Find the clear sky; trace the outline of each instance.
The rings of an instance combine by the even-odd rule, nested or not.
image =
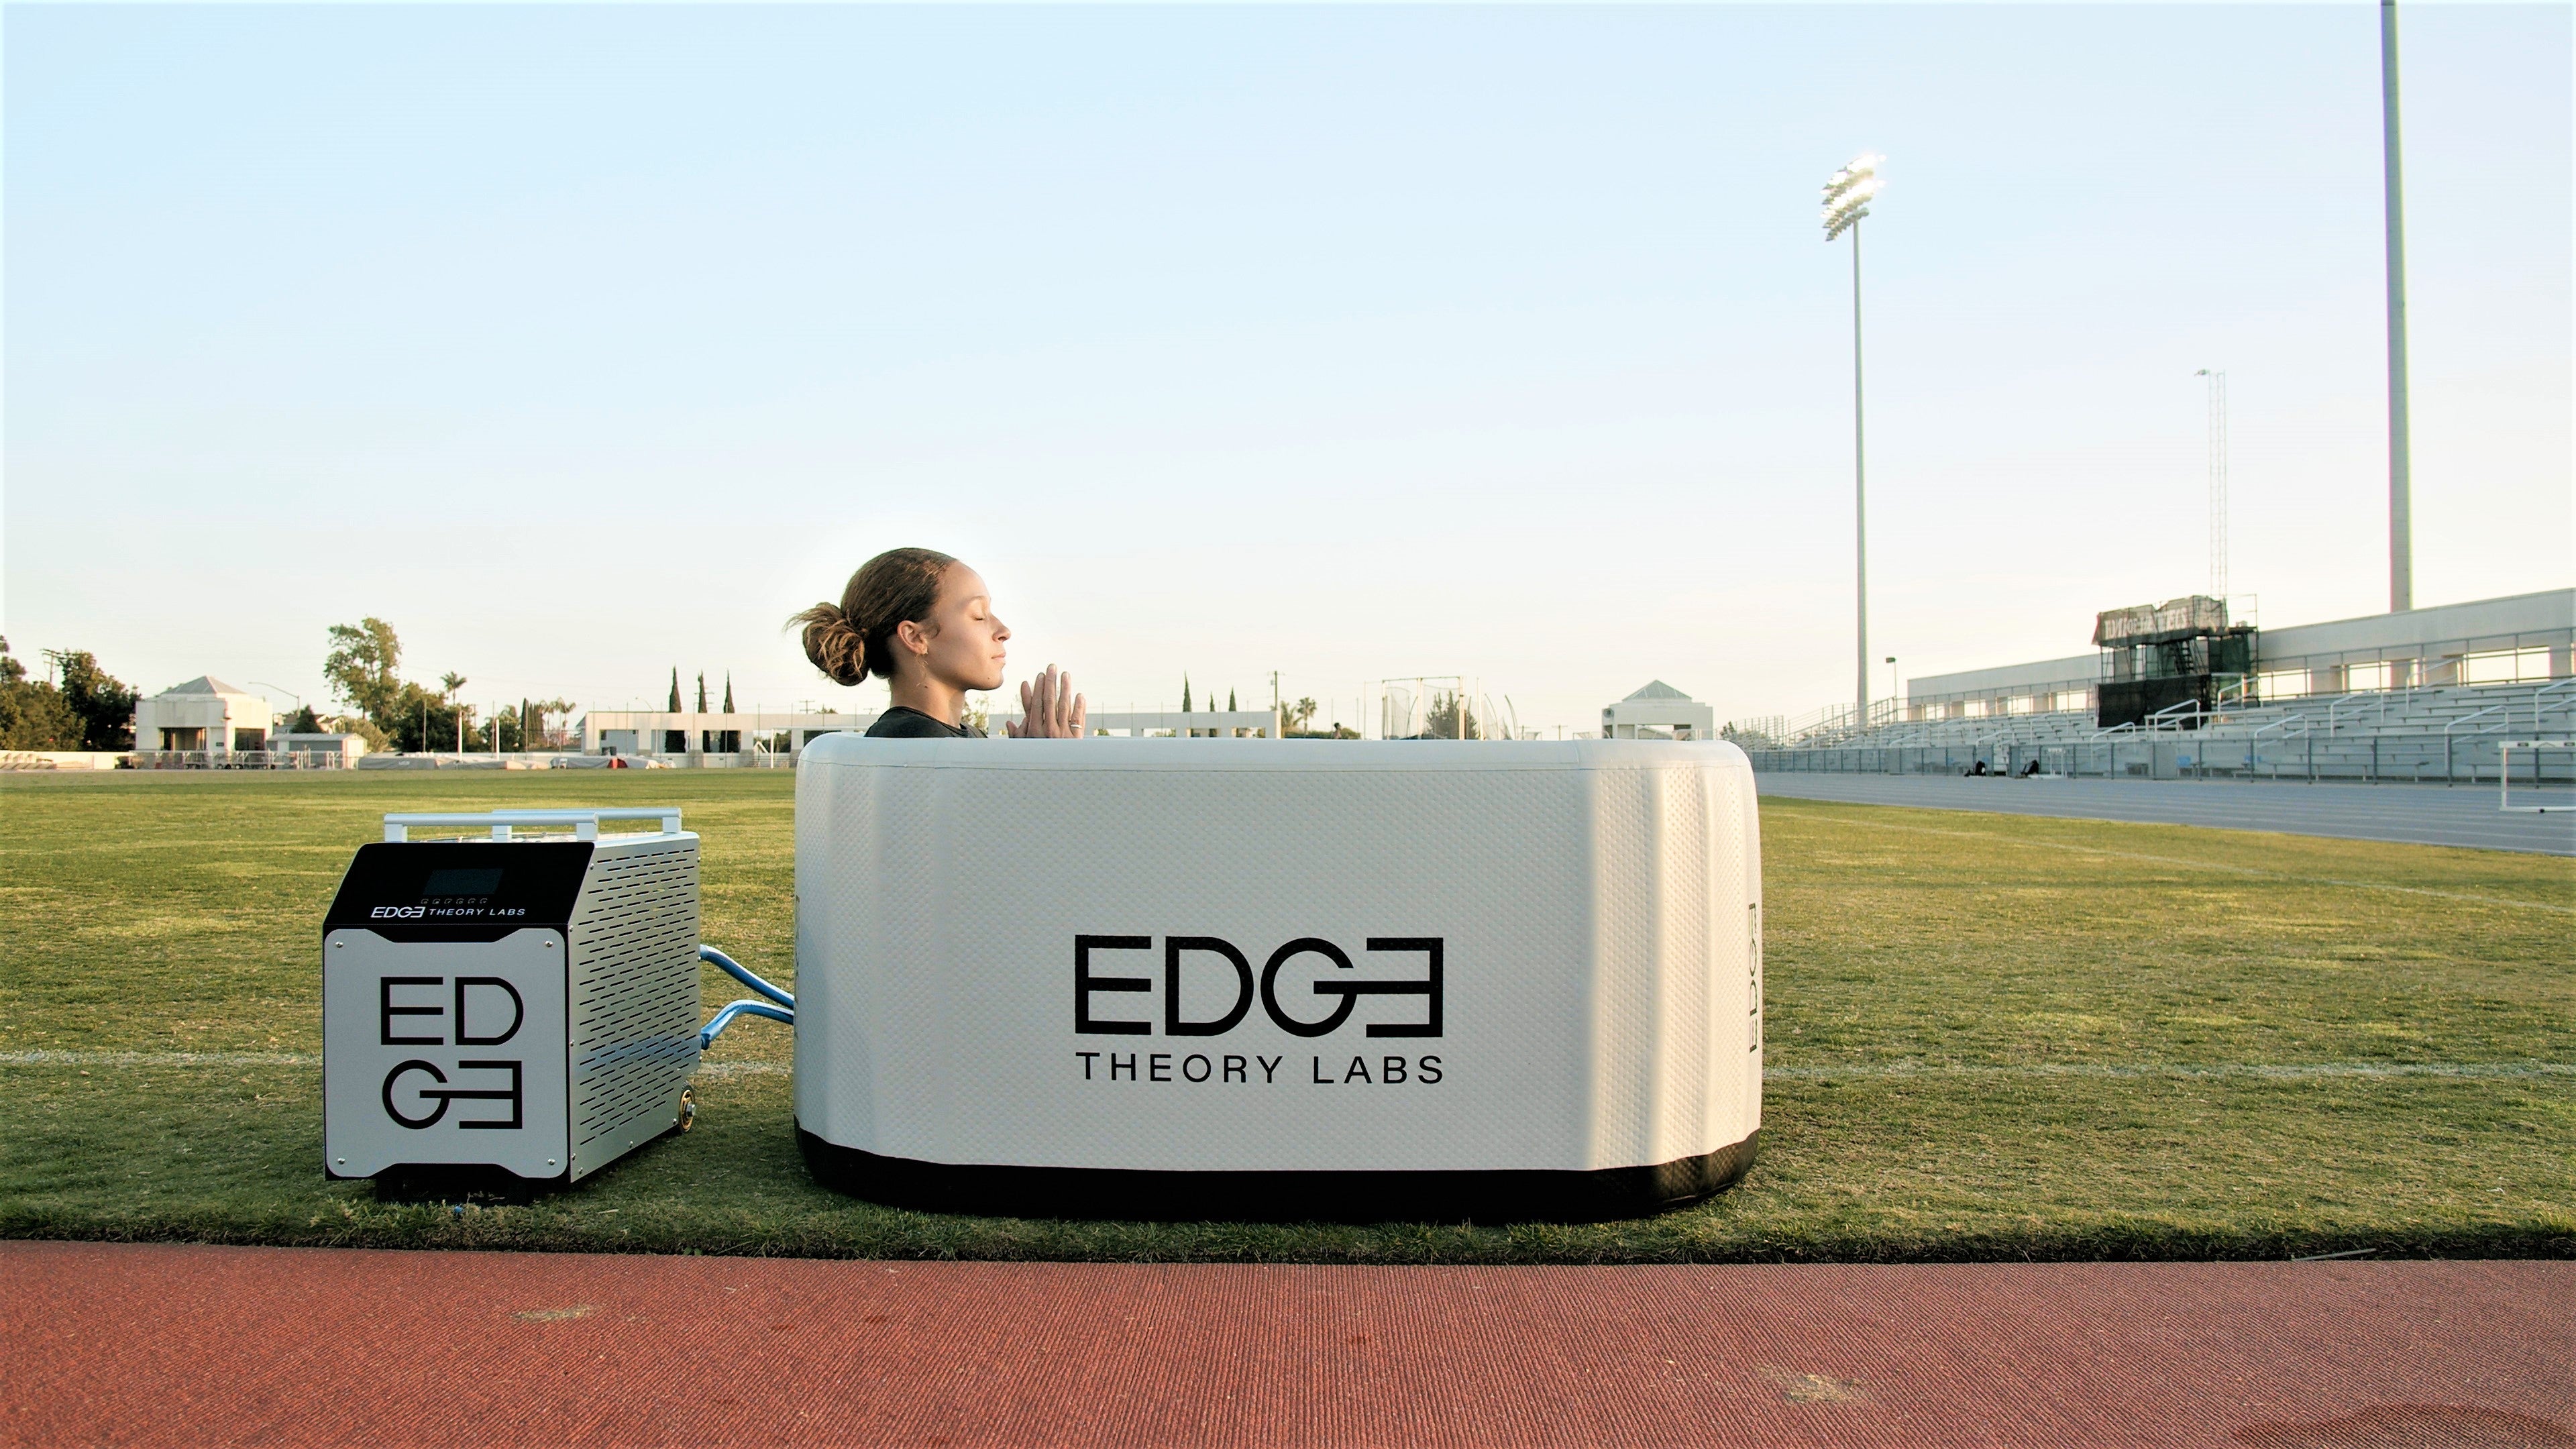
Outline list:
[[[924,543],[968,558],[993,582],[1019,665],[1069,664],[1100,706],[1177,702],[1180,678],[1267,704],[1269,671],[1347,716],[1363,679],[1465,673],[1552,733],[1658,676],[1738,717],[1848,698],[1851,662],[1851,258],[1815,224],[1819,184],[1854,152],[1884,151],[1891,184],[1865,227],[1874,650],[1911,675],[2083,652],[2094,611],[2205,587],[2202,367],[2226,368],[2233,402],[2234,585],[2276,626],[2385,608],[2385,438],[2377,6],[2274,7],[1040,8],[9,7],[5,13],[5,631],[16,652],[79,646],[147,690],[205,673],[317,695],[325,626],[373,613],[399,627],[413,677],[464,673],[467,699],[658,703],[670,669],[732,673],[741,704],[883,700],[822,682],[779,626],[881,547]],[[2403,14],[2419,604],[2565,586],[2576,576],[2571,496],[2571,8],[2412,6]]]

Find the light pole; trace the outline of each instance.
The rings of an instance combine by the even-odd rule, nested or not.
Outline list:
[[[2411,610],[2411,467],[2409,434],[2397,18],[2395,0],[2380,0],[2383,79],[2384,204],[2386,269],[2389,414],[2389,488],[2390,608],[2393,613]]]
[[[1860,221],[1869,214],[1868,203],[1885,184],[1876,171],[1885,159],[1874,153],[1864,153],[1833,174],[1823,189],[1823,222],[1828,243],[1848,231],[1852,235],[1854,350],[1856,656],[1856,726],[1866,727],[1869,701],[1866,593],[1865,468],[1863,400]]]
[[[2207,379],[2207,443],[2209,478],[2209,533],[2211,594],[2222,606],[2227,602],[2229,582],[2228,491],[2228,430],[2226,372],[2204,368],[2194,374]]]
[[[1884,662],[1889,666],[1891,679],[1890,696],[1892,704],[1898,706],[1901,714],[1901,698],[1898,682],[1896,667],[1898,661],[1896,656],[1886,656]]]

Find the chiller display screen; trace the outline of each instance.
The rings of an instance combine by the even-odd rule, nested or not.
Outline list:
[[[566,840],[373,842],[360,847],[326,920],[325,930],[360,927],[399,940],[493,940],[521,926],[567,923],[578,900],[593,849],[591,842]]]
[[[500,869],[440,869],[429,872],[423,888],[423,898],[470,898],[489,897],[497,891],[502,875]]]

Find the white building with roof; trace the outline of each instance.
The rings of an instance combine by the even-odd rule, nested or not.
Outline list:
[[[1697,701],[1660,680],[1651,681],[1619,702],[1602,709],[1602,738],[1655,738],[1701,740],[1716,738],[1712,706]]]
[[[209,676],[202,676],[137,702],[135,721],[135,743],[138,751],[227,753],[265,750],[273,722],[271,707],[264,695],[243,690]]]

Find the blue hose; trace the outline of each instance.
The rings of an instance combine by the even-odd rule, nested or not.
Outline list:
[[[709,945],[701,944],[697,950],[700,959],[716,966],[762,996],[792,1011],[796,1004],[793,995],[767,982],[719,950]]]
[[[717,1013],[698,1034],[701,1052],[710,1048],[718,1036],[739,1016],[755,1016],[794,1025],[794,996],[767,982],[712,946],[700,944],[699,959],[716,966],[768,1000],[746,999],[730,1003]]]
[[[729,1003],[699,1033],[700,1048],[702,1052],[710,1048],[717,1037],[739,1016],[757,1016],[793,1025],[795,1019],[793,1013],[756,999],[744,999]]]

